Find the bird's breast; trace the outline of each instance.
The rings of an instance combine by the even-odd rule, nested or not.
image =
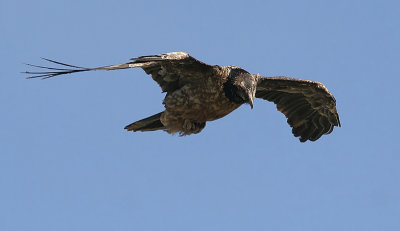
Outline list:
[[[208,84],[207,86],[191,85],[186,85],[178,90],[168,94],[164,100],[164,104],[167,111],[175,115],[175,116],[200,122],[212,121],[223,117],[235,110],[241,105],[233,102],[231,102],[225,95],[222,85],[214,84]]]

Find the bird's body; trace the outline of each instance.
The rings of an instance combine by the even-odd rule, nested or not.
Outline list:
[[[200,132],[204,127],[206,122],[220,119],[239,107],[243,103],[238,103],[234,102],[227,97],[224,91],[224,84],[228,80],[230,69],[225,67],[215,66],[211,73],[202,73],[202,75],[196,83],[187,83],[183,86],[171,92],[168,92],[163,102],[165,106],[165,110],[161,117],[161,121],[165,126],[170,134],[177,132],[186,135]]]
[[[180,132],[185,135],[193,133],[197,133],[201,131],[196,128],[193,132],[187,127],[190,123],[196,123],[203,124],[208,121],[212,121],[223,117],[239,107],[240,104],[230,101],[224,94],[222,85],[218,83],[215,79],[210,78],[205,82],[196,86],[188,84],[177,90],[167,94],[163,102],[165,106],[165,111],[161,117],[161,121],[168,129],[166,130],[170,133]],[[186,126],[181,126],[185,124]]]
[[[288,122],[293,128],[293,134],[300,137],[301,142],[308,140],[314,141],[324,134],[330,133],[334,126],[340,126],[339,118],[336,109],[335,99],[321,83],[284,77],[270,77],[264,78],[248,72],[237,66],[227,66],[209,65],[197,60],[185,52],[174,52],[158,55],[135,58],[132,62],[116,65],[93,68],[87,68],[69,65],[51,60],[48,61],[69,67],[73,69],[53,68],[31,65],[37,67],[51,69],[47,72],[25,72],[29,74],[36,74],[30,78],[47,78],[59,75],[94,70],[111,70],[140,67],[155,80],[166,94],[164,101],[165,111],[159,113],[126,126],[127,131],[145,131],[164,130],[170,133],[178,133],[182,135],[198,134],[205,126],[207,121],[212,121],[224,117],[245,103],[250,104],[252,108],[254,97],[266,99],[277,104],[278,109],[288,117]]]

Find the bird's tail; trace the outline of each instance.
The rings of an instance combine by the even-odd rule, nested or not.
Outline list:
[[[129,131],[135,131],[133,132],[140,131],[147,131],[164,130],[165,128],[163,124],[161,123],[160,118],[163,112],[161,112],[159,113],[141,120],[135,122],[131,124],[126,126],[125,129]]]

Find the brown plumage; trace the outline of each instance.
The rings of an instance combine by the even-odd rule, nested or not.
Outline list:
[[[43,68],[49,70],[42,72],[24,72],[33,75],[27,78],[49,78],[59,75],[96,70],[113,70],[140,67],[159,84],[163,92],[167,93],[163,102],[166,110],[159,113],[131,124],[124,128],[130,131],[146,131],[163,130],[169,133],[177,133],[181,135],[198,134],[205,126],[207,121],[212,121],[223,117],[247,102],[252,108],[254,97],[260,98],[276,103],[278,110],[285,115],[294,135],[300,138],[301,142],[318,140],[323,134],[328,134],[332,132],[334,126],[341,126],[336,108],[336,103],[334,98],[323,84],[313,81],[282,77],[261,77],[255,74],[251,74],[237,66],[229,66],[223,67],[216,65],[208,65],[183,52],[173,52],[164,54],[134,58],[131,62],[115,65],[92,68],[79,67],[47,59],[47,61],[64,66],[69,68],[55,68],[27,64],[34,67]]]

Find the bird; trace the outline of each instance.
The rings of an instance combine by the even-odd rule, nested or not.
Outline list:
[[[336,106],[336,101],[334,97],[322,83],[314,81],[281,76],[273,77],[263,77],[258,74],[252,74],[238,66],[230,66],[210,65],[196,59],[185,52],[171,52],[154,55],[150,55],[133,58],[128,62],[120,64],[90,68],[72,65],[45,58],[41,58],[58,67],[54,67],[26,64],[32,67],[41,69],[41,71],[27,71],[22,73],[29,74],[28,79],[37,78],[48,79],[56,76],[82,72],[104,70],[115,70],[131,68],[142,68],[161,88],[166,94],[163,102],[165,110],[156,114],[127,125],[125,129],[132,132],[162,130],[172,134],[177,133],[181,136],[196,134],[202,131],[205,127],[207,122],[219,119],[227,115],[244,104],[249,104],[253,109],[255,97],[275,103],[278,111],[285,115],[295,137],[299,138],[300,142],[315,141],[325,134],[330,134],[335,127],[341,126]],[[250,123],[245,118],[244,123]]]

